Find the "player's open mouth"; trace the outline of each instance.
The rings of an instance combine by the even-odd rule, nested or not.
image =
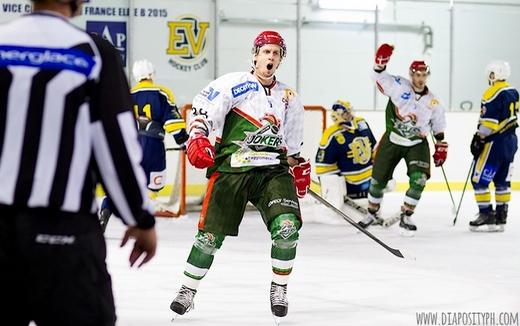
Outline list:
[[[268,63],[270,64],[267,64],[267,69],[270,70],[273,68],[273,64],[272,63]]]

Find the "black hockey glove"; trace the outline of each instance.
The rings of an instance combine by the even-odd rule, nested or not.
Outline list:
[[[475,133],[471,142],[470,150],[475,159],[476,158],[480,155],[484,148],[485,142],[479,135],[478,133]]]

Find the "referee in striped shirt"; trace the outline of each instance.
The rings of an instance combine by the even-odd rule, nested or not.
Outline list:
[[[29,325],[32,320],[38,325],[114,325],[116,319],[110,277],[105,264],[106,246],[96,214],[95,185],[101,182],[114,204],[116,213],[128,226],[121,245],[131,238],[136,239],[129,258],[130,265],[147,263],[154,255],[156,248],[155,219],[150,213],[144,174],[140,166],[141,152],[131,108],[129,89],[118,52],[106,41],[88,34],[69,23],[68,19],[81,11],[81,0],[33,0],[35,11],[0,27],[0,318],[2,325]]]

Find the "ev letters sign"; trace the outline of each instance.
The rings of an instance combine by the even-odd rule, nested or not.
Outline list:
[[[205,52],[208,42],[207,37],[207,33],[210,23],[202,21],[191,15],[179,16],[178,20],[168,22],[169,37],[168,45],[166,53],[172,56],[169,60],[170,65],[180,71],[189,72],[193,70],[198,70],[205,66],[208,62]]]

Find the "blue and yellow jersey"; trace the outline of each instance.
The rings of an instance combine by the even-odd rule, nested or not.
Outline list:
[[[174,101],[174,97],[172,93],[168,88],[155,84],[149,80],[143,80],[134,86],[130,91],[134,101],[134,113],[138,122],[140,134],[156,138],[164,138],[164,133],[171,133],[178,144],[182,144],[187,139],[186,128],[186,123],[182,118]]]
[[[481,113],[479,121],[479,132],[486,135],[497,134],[496,138],[506,134],[513,133],[517,125],[517,116],[519,108],[519,94],[517,90],[504,81],[496,82],[484,92],[481,104]]]
[[[343,175],[347,183],[357,185],[369,181],[372,174],[372,152],[377,142],[364,118],[356,117],[349,123],[340,125],[336,124],[326,129],[321,139],[319,148],[316,155],[316,172],[318,175],[335,174]]]

